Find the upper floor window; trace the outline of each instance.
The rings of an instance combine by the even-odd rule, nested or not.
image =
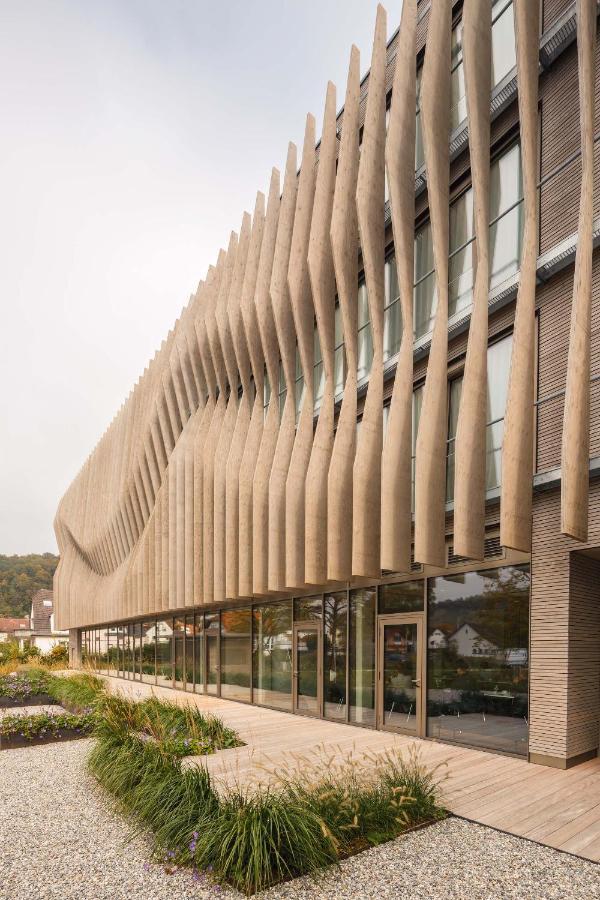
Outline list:
[[[334,336],[334,396],[337,397],[343,394],[346,372],[346,368],[344,344],[341,308],[339,302],[336,302],[335,311]]]
[[[314,327],[313,347],[314,351],[313,376],[314,407],[315,414],[320,408],[322,401],[324,392],[325,376],[320,343],[316,321],[315,320]]]
[[[522,204],[523,194],[521,172],[520,145],[515,144],[491,164],[490,177],[490,290],[499,285],[519,269],[522,242],[523,215]],[[451,204],[449,215],[449,318],[471,306],[474,278],[474,234],[473,191],[471,186]],[[415,235],[415,267],[414,312],[415,340],[432,331],[437,301],[435,293],[435,281],[431,227],[427,222]]]
[[[493,490],[501,485],[501,456],[505,413],[512,346],[512,333],[488,346],[487,360],[488,374],[487,388],[486,439],[486,490]],[[463,375],[450,380],[448,391],[448,426],[446,492],[447,500],[451,502],[454,496],[455,456],[455,439],[462,388]]]
[[[385,281],[383,350],[384,362],[398,353],[402,334],[402,322],[398,278],[395,256],[393,255],[386,260],[384,277]]]
[[[359,381],[369,375],[373,356],[373,347],[368,302],[367,289],[364,281],[359,284],[358,291],[357,349],[357,377]]]
[[[298,346],[296,343],[295,358],[295,400],[296,422],[298,422],[304,399],[305,391],[305,385],[301,362]]]
[[[415,170],[420,169],[424,164],[424,149],[421,118],[420,115],[420,97],[422,74],[422,67],[417,71],[416,88],[416,122],[415,145]]]

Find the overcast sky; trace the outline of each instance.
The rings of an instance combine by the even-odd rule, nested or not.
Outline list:
[[[58,501],[128,393],[233,228],[238,231],[244,209],[252,211],[257,188],[266,191],[272,165],[283,167],[289,139],[301,149],[306,111],[316,114],[319,132],[328,78],[338,87],[338,108],[342,105],[351,42],[360,47],[362,73],[368,68],[377,0],[42,0],[0,0],[0,395],[0,554],[55,551],[52,523]],[[398,26],[402,0],[389,0],[388,35]]]

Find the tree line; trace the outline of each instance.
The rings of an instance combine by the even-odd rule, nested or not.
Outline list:
[[[0,617],[23,617],[29,615],[32,595],[39,589],[52,589],[53,575],[59,560],[58,556],[50,553],[6,556],[0,554]]]

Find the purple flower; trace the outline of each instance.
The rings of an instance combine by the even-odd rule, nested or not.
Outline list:
[[[199,836],[199,834],[196,830],[194,833],[193,831],[192,838],[195,840],[197,840]]]
[[[192,841],[189,845],[189,850],[192,852],[194,852],[196,848],[196,841]]]

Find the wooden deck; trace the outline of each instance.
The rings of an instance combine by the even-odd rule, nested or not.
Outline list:
[[[600,759],[595,759],[565,771],[528,763],[522,760],[481,751],[293,715],[227,700],[166,689],[107,677],[111,689],[138,700],[153,694],[174,702],[193,705],[204,711],[216,714],[229,726],[235,729],[245,743],[244,747],[223,751],[203,760],[217,783],[238,783],[243,786],[270,781],[284,768],[323,764],[323,759],[342,759],[351,754],[355,760],[366,754],[381,753],[391,748],[409,749],[411,745],[418,747],[423,761],[430,766],[441,764],[440,774],[447,773],[443,786],[444,804],[455,815],[600,863]]]

